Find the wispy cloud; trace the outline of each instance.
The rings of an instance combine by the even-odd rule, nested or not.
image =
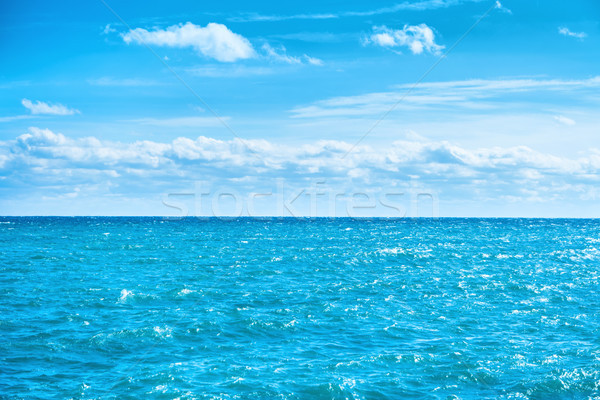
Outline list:
[[[227,121],[231,118],[221,115],[220,120],[213,117],[201,117],[193,116],[191,117],[163,118],[146,118],[127,120],[127,122],[143,125],[147,125],[173,128],[188,127],[206,127],[219,126],[223,123],[219,120]]]
[[[31,100],[24,98],[21,103],[25,107],[33,114],[38,115],[69,115],[78,114],[81,112],[78,110],[69,108],[61,104],[50,104],[45,102],[39,101],[32,102]]]
[[[271,60],[288,64],[301,64],[306,63],[319,66],[323,65],[323,61],[317,58],[311,57],[305,54],[300,57],[296,56],[292,56],[288,55],[285,47],[281,45],[278,49],[274,48],[267,43],[266,43],[261,47],[266,57]]]
[[[358,36],[354,33],[343,33],[321,32],[315,32],[301,31],[303,32],[286,33],[269,35],[268,37],[271,38],[286,40],[290,40],[306,42],[321,43],[337,43],[342,42],[346,40],[351,40]]]
[[[558,32],[562,35],[569,37],[573,37],[581,40],[588,36],[585,32],[574,32],[570,30],[566,27],[558,27]]]
[[[186,70],[191,74],[197,76],[217,78],[238,78],[250,76],[265,75],[275,74],[278,71],[274,68],[263,66],[232,65],[214,64],[212,65],[204,65],[193,67]]]
[[[334,19],[346,17],[365,17],[383,14],[394,13],[400,11],[422,11],[434,9],[445,8],[466,3],[483,1],[481,0],[424,0],[412,2],[403,2],[387,7],[382,7],[374,9],[358,11],[358,10],[327,13],[304,13],[288,15],[269,15],[254,13],[229,18],[229,20],[236,22],[251,22],[297,20],[313,20]]]
[[[254,49],[248,39],[231,31],[224,24],[210,23],[204,27],[188,22],[184,24],[175,25],[162,29],[148,30],[141,28],[133,29],[121,35],[126,44],[132,43],[172,47],[191,47],[204,56],[223,62],[233,62],[242,59],[248,59],[256,56]]]
[[[15,116],[8,116],[0,117],[0,122],[10,122],[19,120],[35,118],[34,117],[33,115],[17,115]]]
[[[297,107],[291,110],[293,117],[300,118],[331,117],[381,114],[402,98],[402,102],[398,105],[398,109],[434,108],[442,106],[480,109],[491,106],[483,100],[497,98],[509,93],[513,94],[526,92],[571,93],[590,89],[597,90],[600,86],[600,77],[581,80],[524,79],[478,80],[451,81],[422,83],[413,89],[410,94],[406,95],[407,90],[411,89],[413,85],[408,84],[396,86],[394,91],[369,93],[352,96],[335,97],[318,101],[308,105]],[[511,101],[517,101],[514,97]]]
[[[111,33],[117,32],[117,30],[110,25],[112,24],[106,24],[102,31],[103,34],[107,35]]]
[[[304,55],[303,57],[306,61],[307,62],[312,65],[320,66],[324,65],[324,64],[323,60],[313,57],[307,56],[309,55]]]
[[[272,60],[289,64],[299,64],[303,61],[298,57],[289,56],[286,51],[285,47],[281,46],[277,50],[266,43],[262,45],[262,49],[265,53],[266,57]]]
[[[565,125],[572,126],[576,124],[576,123],[573,119],[566,117],[562,115],[556,115],[558,116],[554,116],[554,120],[559,123]]]
[[[88,79],[88,84],[96,86],[122,86],[126,87],[129,86],[133,87],[146,86],[152,86],[163,85],[164,83],[153,80],[146,79],[132,78],[123,78],[103,77],[99,77],[101,78]]]
[[[229,21],[236,22],[263,22],[293,20],[298,19],[315,20],[334,19],[339,18],[340,15],[335,13],[321,13],[307,14],[307,13],[288,15],[268,15],[256,13],[249,13],[242,15],[228,18]]]
[[[507,14],[512,14],[512,11],[504,6],[499,0],[496,0],[496,9],[497,9]]]
[[[435,43],[435,35],[432,29],[424,23],[419,25],[406,25],[401,29],[391,29],[385,26],[379,26],[373,27],[372,33],[367,36],[362,43],[366,45],[371,44],[378,46],[394,48],[399,47],[408,47],[413,54],[419,54],[426,52],[433,54],[439,54],[444,47]]]

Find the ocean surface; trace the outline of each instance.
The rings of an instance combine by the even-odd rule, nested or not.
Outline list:
[[[600,399],[600,220],[486,219],[262,219],[67,218],[4,218],[0,218],[0,399],[544,399]]]

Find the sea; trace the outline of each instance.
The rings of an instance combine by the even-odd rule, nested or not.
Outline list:
[[[600,399],[600,219],[498,219],[206,218],[0,217],[0,399]]]

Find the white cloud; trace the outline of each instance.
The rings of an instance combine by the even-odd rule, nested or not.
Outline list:
[[[300,64],[307,63],[312,65],[321,66],[323,65],[323,61],[317,58],[311,57],[305,54],[301,57],[292,56],[288,55],[285,47],[281,46],[277,49],[274,48],[267,43],[264,43],[262,47],[266,57],[271,60],[288,64]]]
[[[180,117],[178,118],[166,118],[162,119],[154,118],[146,118],[129,120],[124,122],[136,123],[136,124],[156,126],[173,128],[178,127],[204,127],[221,126],[222,122],[220,121],[228,121],[230,117],[220,117],[220,119],[213,117]]]
[[[129,86],[133,87],[144,86],[153,86],[162,85],[163,83],[157,81],[145,79],[133,78],[120,78],[104,77],[100,77],[102,78],[89,79],[88,82],[90,85],[99,86]]]
[[[284,40],[292,40],[305,42],[318,43],[339,43],[343,42],[348,39],[352,39],[356,36],[352,33],[347,32],[345,33],[337,33],[313,31],[301,31],[290,33],[269,35],[269,37]]]
[[[495,5],[496,9],[500,10],[508,14],[512,14],[512,11],[504,6],[499,0],[496,0],[496,1]]]
[[[133,29],[121,35],[126,43],[133,43],[173,47],[191,47],[204,56],[212,58],[222,62],[233,62],[242,59],[248,59],[256,56],[254,49],[248,39],[229,30],[224,24],[210,23],[205,27],[199,26],[187,21],[186,24],[173,25],[164,29],[147,30],[142,28]]]
[[[556,115],[558,116],[554,116],[554,120],[558,122],[559,123],[566,125],[571,126],[575,125],[576,123],[573,119],[560,115]]]
[[[444,47],[435,43],[435,35],[432,29],[425,24],[418,25],[406,25],[401,29],[396,30],[383,26],[374,26],[372,32],[368,37],[364,39],[364,44],[371,44],[384,47],[408,47],[413,54],[422,54],[424,51],[432,54],[439,54]]]
[[[309,55],[304,55],[303,57],[308,63],[313,65],[320,66],[324,65],[324,62],[320,59],[308,56]]]
[[[277,72],[275,68],[260,66],[249,66],[238,64],[232,64],[228,65],[220,64],[216,65],[202,65],[188,69],[187,71],[193,75],[206,77],[233,78],[260,75],[268,75]]]
[[[222,140],[200,136],[195,139],[180,137],[170,142],[139,141],[128,143],[105,141],[92,137],[73,139],[46,129],[31,128],[29,132],[0,146],[1,171],[8,183],[25,182],[29,185],[45,186],[86,183],[107,185],[125,194],[143,183],[147,190],[155,190],[181,182],[189,182],[200,178],[255,182],[281,177],[297,183],[317,178],[361,188],[376,188],[380,185],[392,185],[399,180],[417,177],[419,181],[432,186],[449,198],[460,198],[466,190],[479,196],[496,198],[498,192],[513,196],[523,195],[522,189],[560,193],[570,185],[577,184],[592,188],[600,182],[600,152],[594,151],[582,158],[565,158],[535,151],[525,146],[468,149],[446,141],[408,140],[396,141],[382,148],[361,145],[346,157],[341,157],[352,147],[351,143],[340,141],[318,141],[301,145],[282,145],[263,140]]]
[[[585,154],[571,157],[560,157],[524,146],[494,146],[470,148],[446,141],[430,141],[416,135],[407,140],[399,140],[375,147],[362,144],[343,159],[344,154],[352,148],[352,143],[335,140],[320,140],[295,144],[280,144],[264,140],[224,140],[200,136],[196,138],[181,137],[165,142],[149,141],[121,142],[101,140],[95,137],[73,138],[45,129],[31,128],[28,132],[11,141],[0,142],[0,174],[3,188],[12,192],[0,201],[5,212],[22,213],[50,213],[47,201],[56,199],[63,213],[92,214],[135,214],[142,211],[125,207],[132,198],[149,214],[159,215],[168,212],[160,201],[169,193],[189,193],[198,181],[207,183],[209,189],[223,188],[247,198],[251,194],[273,191],[279,178],[285,181],[287,197],[296,190],[309,188],[316,182],[327,182],[323,188],[345,193],[406,193],[406,187],[413,184],[435,194],[447,205],[460,204],[455,213],[465,213],[475,206],[486,215],[494,215],[494,209],[486,208],[486,203],[502,207],[508,202],[530,207],[534,216],[540,203],[553,202],[560,207],[572,206],[579,201],[593,201],[600,197],[600,151],[592,149]],[[29,202],[29,211],[17,207],[21,200]],[[76,198],[78,202],[64,202],[69,196]]]
[[[266,15],[254,13],[229,18],[229,20],[237,22],[257,22],[278,21],[293,20],[297,19],[302,20],[313,20],[336,19],[346,17],[365,17],[398,12],[407,10],[412,11],[421,11],[451,7],[465,3],[478,2],[482,0],[423,0],[419,1],[407,1],[388,6],[375,9],[347,11],[335,13],[296,14],[290,15]]]
[[[15,116],[10,116],[0,117],[0,122],[10,122],[19,120],[35,118],[31,115],[17,115]]]
[[[300,64],[303,62],[300,58],[287,55],[285,47],[282,46],[277,50],[270,46],[269,44],[265,43],[262,48],[268,58],[272,60],[289,64]]]
[[[351,96],[335,97],[318,101],[307,105],[297,107],[291,110],[293,117],[302,118],[351,116],[364,115],[379,115],[394,106],[399,110],[431,109],[437,107],[459,107],[463,109],[479,110],[494,108],[502,101],[510,103],[518,101],[516,96],[511,96],[510,100],[499,100],[503,95],[510,94],[515,95],[519,93],[546,93],[540,101],[548,100],[549,95],[561,93],[572,95],[578,91],[580,101],[585,99],[585,91],[593,93],[600,87],[600,76],[588,79],[580,80],[531,79],[475,80],[432,82],[421,83],[416,86],[409,84],[397,85],[394,91],[369,93]]]
[[[103,34],[107,35],[108,34],[116,32],[116,28],[115,30],[111,25],[112,24],[107,24],[103,29]]]
[[[572,37],[580,39],[584,39],[588,35],[584,32],[574,32],[570,30],[566,27],[559,27],[558,31],[560,34],[565,36]]]
[[[266,15],[255,13],[247,13],[241,16],[231,17],[228,19],[233,22],[263,22],[282,21],[298,19],[319,20],[331,19],[335,19],[339,18],[339,15],[334,13],[299,14],[287,15]]]
[[[39,101],[32,102],[31,100],[24,98],[21,103],[25,107],[30,110],[31,114],[50,115],[71,115],[81,113],[75,109],[71,109],[61,104],[50,104],[45,102]]]

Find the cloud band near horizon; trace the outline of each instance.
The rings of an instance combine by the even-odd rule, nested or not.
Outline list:
[[[382,187],[395,187],[411,180],[432,188],[447,200],[458,200],[468,192],[481,201],[502,197],[508,201],[543,201],[571,196],[579,198],[595,198],[600,177],[600,151],[594,148],[580,158],[567,158],[539,152],[524,146],[466,149],[445,141],[395,141],[385,149],[362,146],[342,160],[352,144],[341,141],[319,141],[298,146],[284,145],[264,140],[222,140],[200,136],[195,139],[180,137],[170,142],[140,141],[125,143],[106,141],[93,137],[74,139],[46,129],[33,128],[10,142],[1,143],[0,166],[4,188],[18,193],[25,185],[54,196],[74,192],[82,185],[103,187],[102,196],[126,196],[138,191],[165,192],[201,179],[207,179],[229,185],[243,192],[251,192],[258,184],[285,177],[289,185],[299,187],[318,178],[334,186],[362,190],[376,190]],[[146,179],[153,182],[152,189],[144,188]]]

